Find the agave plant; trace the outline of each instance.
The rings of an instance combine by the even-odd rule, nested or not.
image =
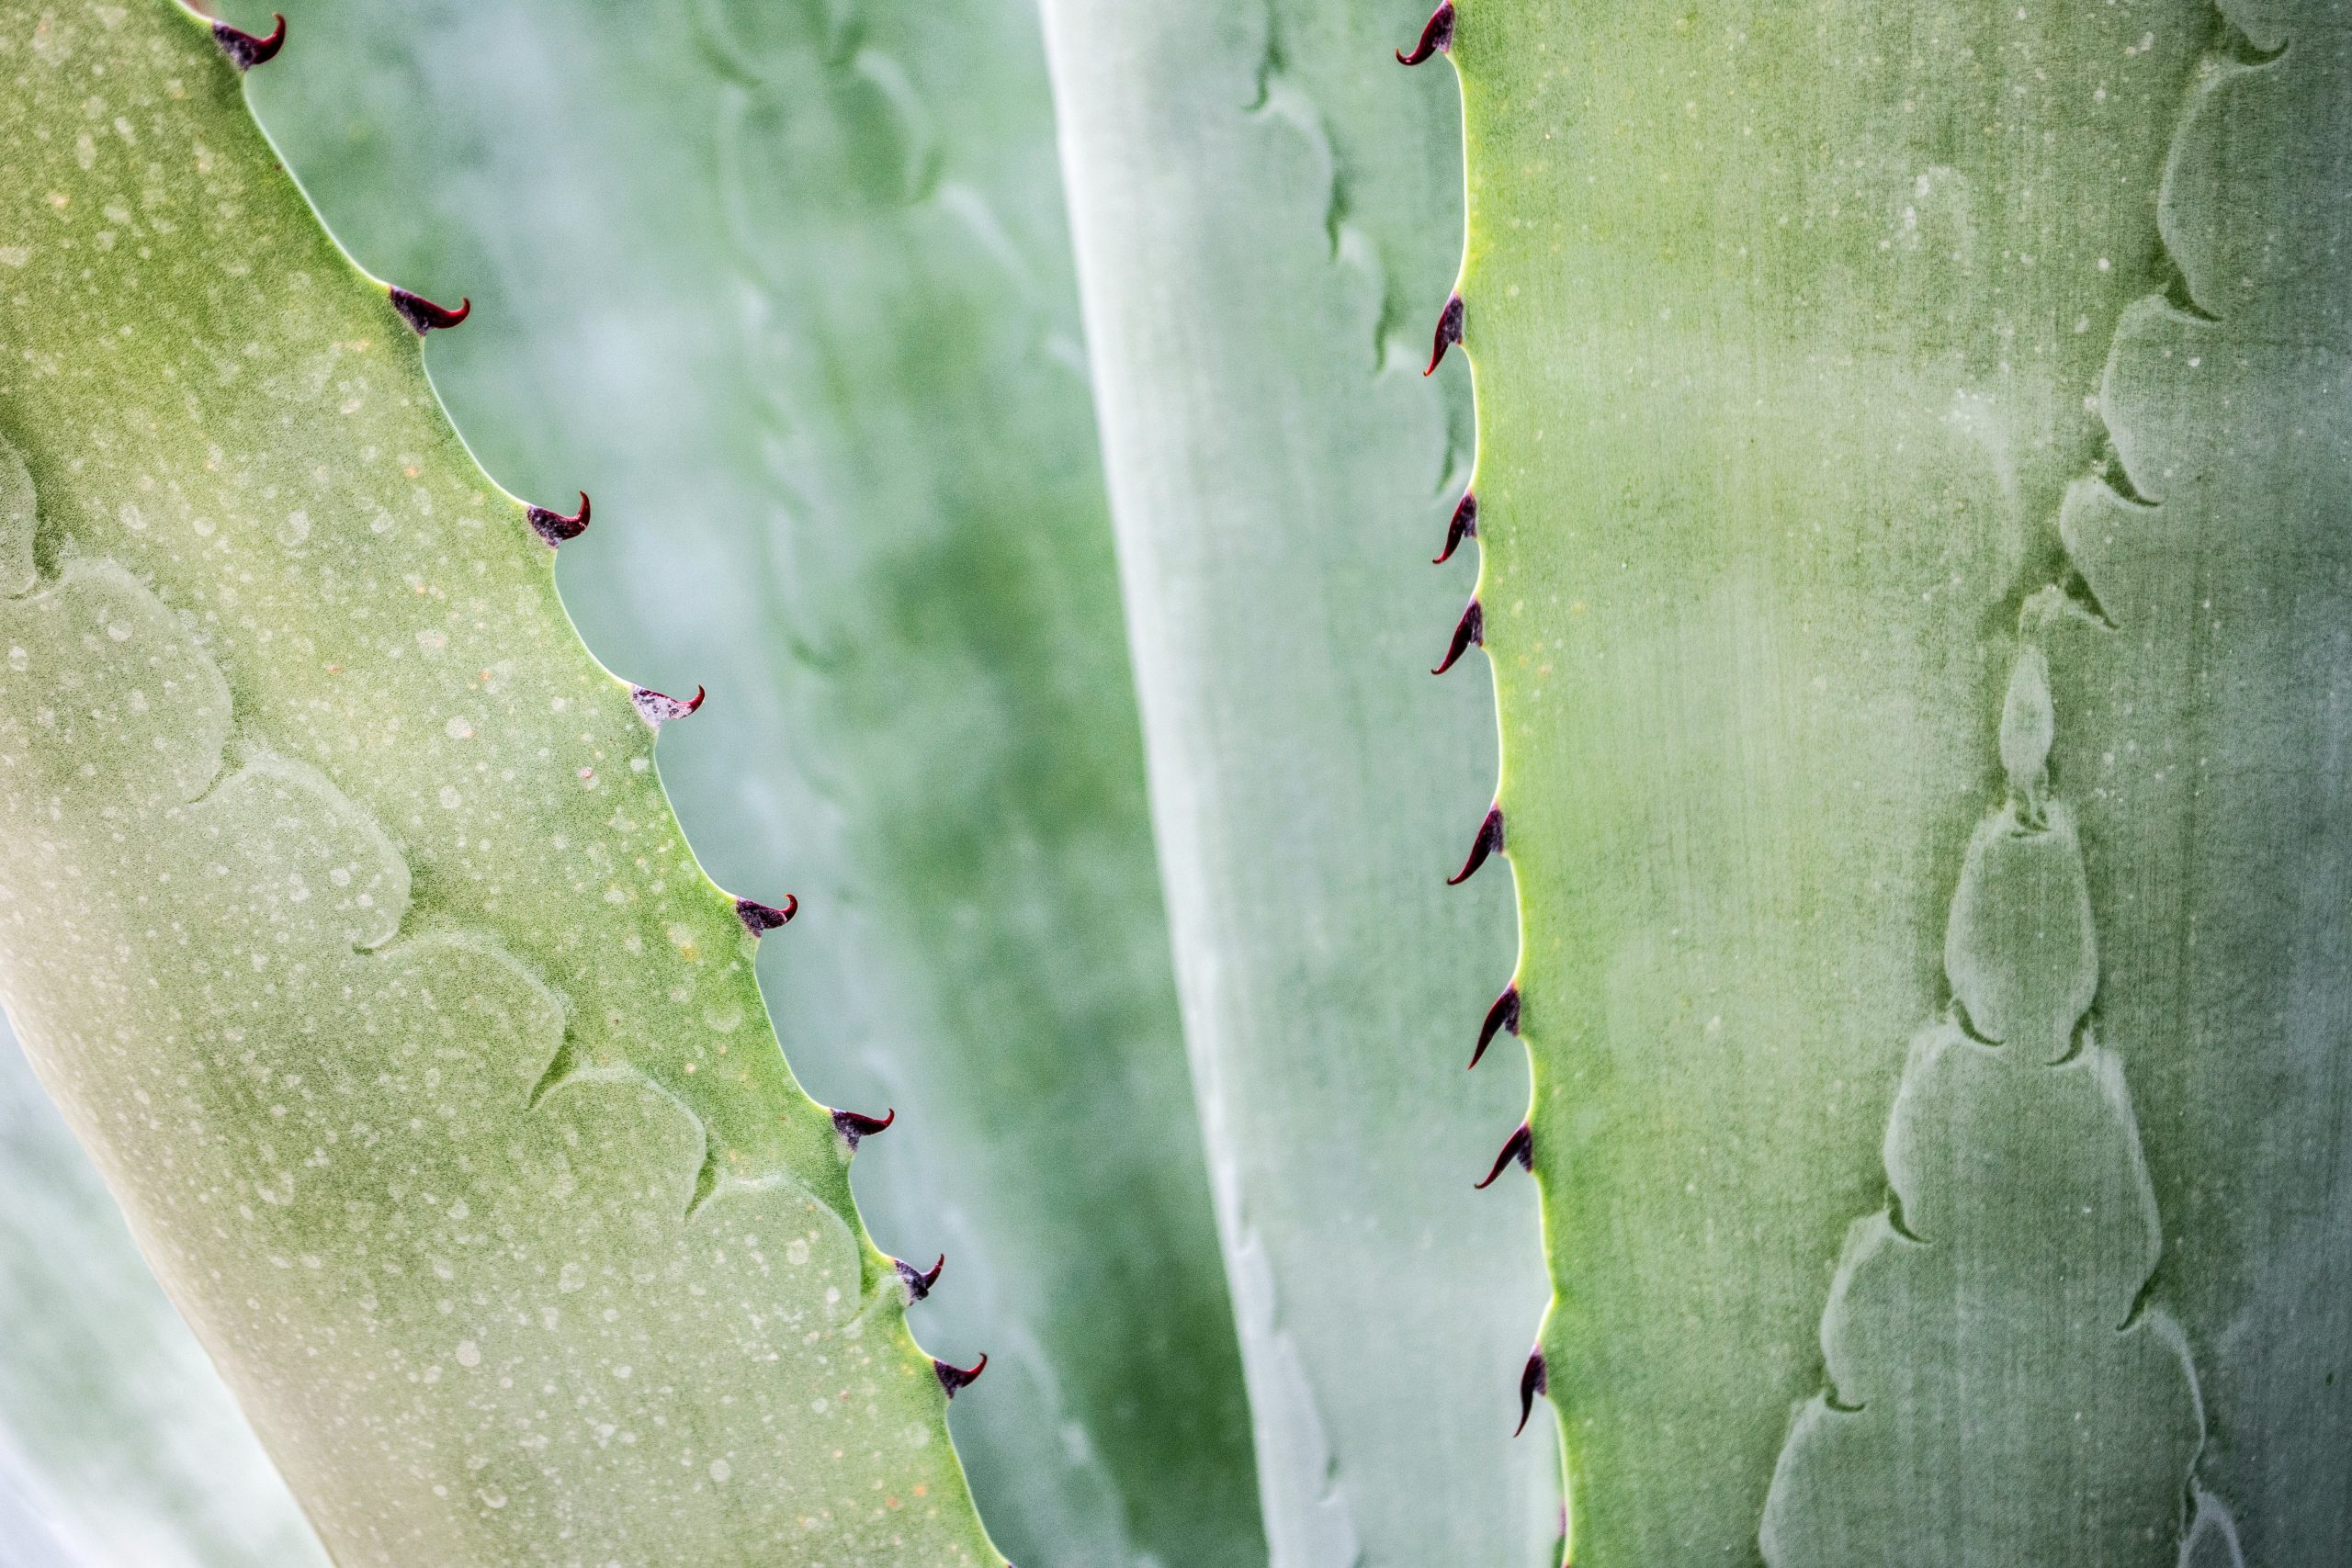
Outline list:
[[[2346,1175],[2346,548],[2347,18],[2319,0],[1655,6],[1028,0],[492,0],[191,13],[175,0],[0,2],[0,990],[35,1075],[0,1074],[0,1559],[13,1563],[1506,1564],[2189,1568],[2352,1563],[2352,1175]]]

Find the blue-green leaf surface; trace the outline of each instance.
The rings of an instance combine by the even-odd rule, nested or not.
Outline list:
[[[1462,1071],[1481,1016],[1510,976],[1508,885],[1498,875],[1444,887],[1487,804],[1495,768],[1491,697],[1476,665],[1430,678],[1468,587],[1467,561],[1430,568],[1464,467],[1464,409],[1420,378],[1421,356],[1459,248],[1458,130],[1451,100],[1421,90],[1388,56],[1419,18],[1338,0],[1210,6],[1048,0],[1045,10],[1185,1014],[1243,1333],[1272,1552],[1284,1568],[1532,1567],[1558,1550],[1556,1462],[1541,1423],[1514,1443],[1514,1385],[1544,1307],[1532,1193],[1516,1171],[1483,1193],[1471,1189],[1525,1108],[1522,1063],[1498,1050],[1474,1077]]]

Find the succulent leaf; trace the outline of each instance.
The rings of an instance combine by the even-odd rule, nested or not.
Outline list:
[[[123,1204],[142,1249],[221,1369],[333,1553],[353,1561],[994,1562],[944,1428],[944,1393],[904,1326],[905,1291],[851,1206],[845,1144],[785,1066],[751,970],[755,942],[685,849],[628,688],[587,657],[554,596],[547,548],[457,440],[422,374],[413,328],[331,243],[245,111],[238,72],[199,18],[166,3],[0,7],[0,135],[13,175],[0,200],[1,469],[21,465],[35,504],[8,507],[0,559],[35,563],[0,603],[0,985],[30,1060]]]
[[[1280,1563],[1538,1565],[1556,1555],[1560,1516],[1553,1453],[1542,1427],[1512,1443],[1516,1388],[1542,1304],[1529,1184],[1470,1190],[1525,1106],[1515,1062],[1461,1066],[1510,967],[1504,883],[1490,874],[1460,889],[1442,886],[1490,804],[1494,745],[1486,699],[1468,666],[1433,682],[1430,656],[1463,610],[1462,569],[1432,571],[1427,556],[1459,499],[1464,408],[1452,365],[1422,379],[1429,329],[1455,257],[1458,132],[1451,101],[1390,59],[1408,26],[1341,0],[1214,6],[1047,0],[1046,28],[1180,976],[1254,1407],[1271,1544]]]
[[[2347,57],[2339,11],[2323,0],[2035,7],[1977,4],[1591,7],[1548,0],[1466,0],[1448,39],[1464,105],[1470,198],[1462,344],[1476,368],[1481,628],[1497,671],[1539,1177],[1555,1294],[1541,1348],[1563,1425],[1579,1568],[1762,1560],[1781,1568],[1939,1563],[2320,1562],[2340,1554],[2352,1506],[2340,1475],[2352,1391],[2336,1389],[2352,1183],[2345,1179],[2343,1016],[2344,874],[2352,849],[2336,768],[2345,617],[2343,351]]]
[[[0,1190],[8,1197],[0,1236],[0,1541],[11,1568],[107,1568],[130,1562],[160,1568],[324,1568],[326,1557],[192,1333],[158,1288],[104,1187],[0,1020]]]

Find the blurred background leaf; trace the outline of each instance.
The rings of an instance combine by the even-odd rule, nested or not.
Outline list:
[[[0,1218],[0,1560],[12,1568],[324,1568],[325,1555],[197,1340],[141,1261],[119,1210],[0,1020],[0,1190],[8,1199]]]

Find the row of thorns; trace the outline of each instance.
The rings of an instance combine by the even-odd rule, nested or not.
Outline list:
[[[1401,65],[1418,66],[1437,54],[1451,54],[1456,17],[1454,0],[1443,0],[1430,16],[1411,51],[1396,51],[1396,58]],[[1522,998],[1515,976],[1492,1003],[1482,1023],[1469,1066],[1475,1070],[1499,1032],[1520,1035]],[[1494,854],[1506,851],[1504,815],[1498,800],[1491,804],[1477,830],[1464,866],[1447,881],[1450,886],[1464,883]],[[1474,646],[1483,648],[1484,615],[1480,600],[1474,594],[1456,624],[1444,656],[1431,672],[1443,675]],[[1440,313],[1424,377],[1433,374],[1451,347],[1464,341],[1464,304],[1459,291],[1450,294]],[[1477,1190],[1487,1188],[1512,1162],[1532,1172],[1534,1152],[1532,1124],[1524,1120],[1511,1132]],[[1450,517],[1442,549],[1432,564],[1443,564],[1453,557],[1464,539],[1476,537],[1477,502],[1474,490],[1466,489]],[[1519,1382],[1520,1416],[1514,1437],[1524,1431],[1536,1396],[1548,1392],[1546,1363],[1540,1345],[1528,1354]]]

